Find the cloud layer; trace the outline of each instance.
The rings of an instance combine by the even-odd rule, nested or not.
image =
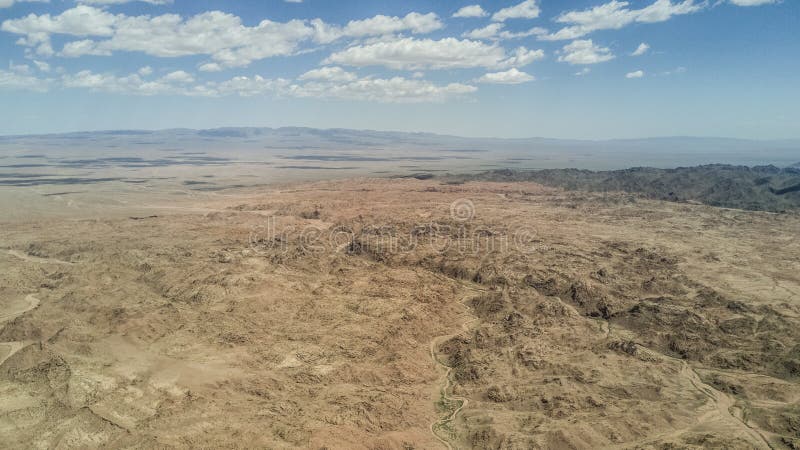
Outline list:
[[[209,11],[187,17],[170,11],[174,0],[69,0],[61,10],[56,3],[49,3],[58,13],[31,14],[2,20],[0,29],[22,47],[27,63],[10,63],[7,70],[0,69],[0,88],[43,92],[55,89],[85,89],[93,91],[137,95],[239,96],[264,95],[412,103],[443,101],[467,96],[477,91],[477,84],[515,85],[536,80],[525,67],[549,57],[547,51],[532,46],[550,44],[551,62],[584,66],[608,62],[617,58],[610,46],[594,39],[615,42],[605,36],[589,38],[590,34],[605,30],[617,30],[631,25],[663,22],[709,8],[709,2],[698,0],[650,0],[634,5],[631,1],[613,0],[584,9],[559,12],[553,17],[543,18],[539,0],[522,0],[492,11],[477,3],[439,14],[413,11],[397,16],[379,14],[338,24],[314,18],[251,21],[223,11]],[[317,66],[281,76],[240,74],[260,61],[280,57],[294,57],[310,53],[318,55]],[[79,68],[69,71],[62,67],[95,57],[111,58],[130,53],[148,58],[148,65],[128,74]],[[150,5],[151,15],[126,15],[115,6],[135,1]],[[730,5],[748,7],[780,2],[776,0],[718,0]],[[635,49],[622,52],[620,60],[648,54],[650,46],[642,41]],[[0,8],[6,9],[22,3],[48,3],[48,0],[0,0]],[[445,20],[472,25],[455,37]],[[644,70],[625,73],[626,78],[643,78]],[[438,73],[436,83],[424,79],[430,72]],[[164,64],[171,69],[158,69],[159,60],[179,61]],[[585,67],[574,74],[588,76],[591,71]],[[451,77],[451,82],[441,82],[442,77]],[[302,0],[284,0],[292,4]],[[553,31],[544,27],[555,24]]]

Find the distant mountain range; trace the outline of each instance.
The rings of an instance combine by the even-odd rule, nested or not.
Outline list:
[[[730,138],[680,136],[644,138],[596,140],[564,139],[539,137],[521,138],[467,137],[421,132],[378,131],[335,128],[331,129],[322,129],[303,127],[223,127],[210,129],[189,129],[181,128],[157,130],[109,130],[27,135],[0,135],[0,141],[10,141],[22,139],[66,139],[71,140],[150,136],[164,138],[174,137],[187,138],[197,137],[229,139],[259,139],[302,138],[327,140],[335,143],[343,140],[384,141],[388,140],[407,143],[422,143],[469,142],[483,145],[501,143],[514,146],[524,144],[567,146],[584,146],[597,148],[670,149],[682,148],[686,149],[725,150],[732,148],[743,149],[759,148],[768,149],[800,148],[800,139],[766,140],[754,140]]]
[[[700,137],[666,137],[641,139],[587,140],[537,138],[513,139],[491,138],[471,138],[436,134],[344,129],[319,129],[298,127],[266,128],[230,127],[200,130],[185,129],[145,130],[115,130],[20,136],[0,136],[0,155],[23,151],[67,153],[73,151],[93,153],[101,156],[112,153],[116,156],[137,156],[142,152],[154,152],[183,150],[200,151],[217,156],[241,155],[251,159],[273,154],[286,155],[322,156],[337,152],[357,153],[361,158],[413,152],[439,156],[463,155],[461,159],[489,162],[496,167],[547,168],[621,169],[633,166],[647,166],[664,168],[719,163],[754,166],[770,164],[783,167],[797,163],[800,158],[800,140],[772,140],[766,141]]]

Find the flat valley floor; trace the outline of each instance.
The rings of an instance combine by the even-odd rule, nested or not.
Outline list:
[[[800,216],[642,200],[630,195],[568,192],[528,183],[442,183],[435,180],[357,179],[218,191],[194,195],[130,195],[114,200],[63,193],[47,197],[48,205],[29,205],[36,217],[26,217],[19,197],[0,227],[0,448],[191,447],[422,449],[438,448],[567,449],[626,448],[800,448]]]

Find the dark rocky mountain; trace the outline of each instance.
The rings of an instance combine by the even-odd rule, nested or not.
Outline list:
[[[639,194],[647,198],[681,202],[695,201],[714,206],[742,209],[779,212],[800,209],[800,167],[795,166],[783,168],[770,165],[751,167],[715,164],[692,167],[681,167],[673,169],[661,169],[645,167],[608,171],[596,171],[572,169],[549,169],[533,171],[498,170],[465,177],[450,177],[465,180],[474,179],[504,181],[530,181],[571,190],[581,190],[597,192],[621,191]]]

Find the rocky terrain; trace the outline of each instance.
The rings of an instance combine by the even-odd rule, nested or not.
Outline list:
[[[619,448],[800,448],[800,217],[795,213],[773,214],[651,199],[622,192],[569,192],[498,173],[496,181],[389,179],[361,179],[230,190],[193,196],[129,196],[109,214],[81,208],[81,195],[72,196],[73,208],[50,219],[5,218],[0,243],[0,448],[196,447],[421,449],[426,448],[570,449]],[[783,190],[786,174],[778,170],[764,186]]]
[[[621,191],[639,194],[647,198],[681,202],[694,201],[714,206],[742,209],[772,211],[776,212],[800,209],[800,169],[797,164],[784,168],[773,166],[758,166],[752,167],[715,164],[702,166],[661,169],[645,167],[610,171],[596,171],[572,169],[549,169],[528,171],[498,170],[467,176],[450,176],[446,178],[452,182],[463,180],[530,181],[566,189],[599,192]]]

